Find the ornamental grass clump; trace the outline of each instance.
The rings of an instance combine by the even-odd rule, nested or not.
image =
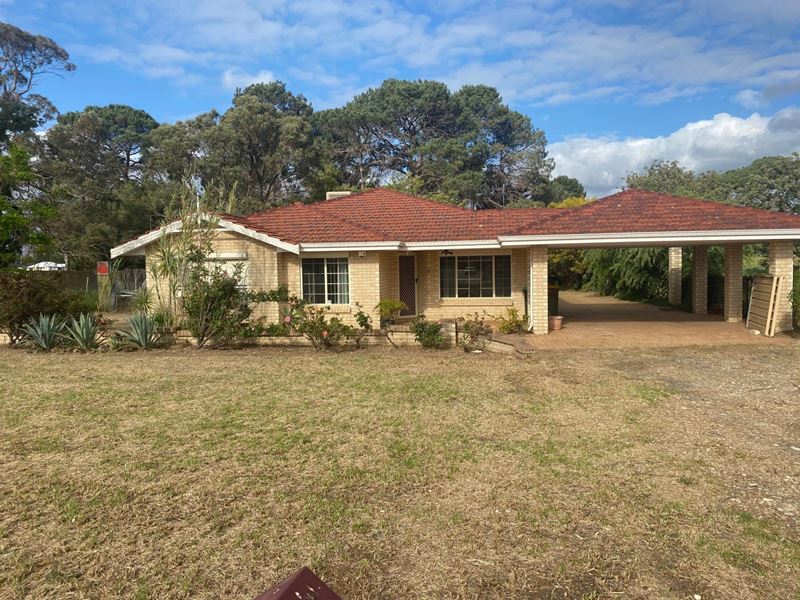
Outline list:
[[[65,325],[65,320],[61,317],[57,315],[51,315],[39,314],[38,318],[31,317],[28,323],[23,326],[24,332],[24,343],[30,347],[43,351],[49,351],[58,346],[61,339],[61,334]]]

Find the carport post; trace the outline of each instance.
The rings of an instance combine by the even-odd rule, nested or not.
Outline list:
[[[708,246],[693,246],[693,253],[692,276],[692,313],[700,315],[706,315],[708,307]]]
[[[549,329],[548,308],[548,248],[544,246],[531,246],[529,250],[529,315],[531,331],[535,334],[547,334]]]
[[[734,323],[741,322],[743,310],[742,291],[743,269],[743,248],[741,244],[725,244],[724,290],[724,315],[725,321]]]
[[[777,299],[775,316],[776,320],[775,327],[776,332],[793,331],[792,318],[792,309],[789,294],[793,287],[793,268],[794,242],[790,240],[777,240],[769,242],[769,273],[782,278],[781,294]]]
[[[672,247],[668,249],[669,262],[668,271],[668,302],[672,305],[680,305],[682,298],[682,268],[683,260],[681,247]]]

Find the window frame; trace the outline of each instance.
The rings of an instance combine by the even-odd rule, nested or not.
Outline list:
[[[310,304],[321,306],[342,306],[350,304],[350,281],[349,256],[345,255],[337,255],[313,256],[300,257],[300,276],[301,292],[303,300],[308,300]],[[305,272],[306,274],[305,262],[306,260],[322,261],[322,271],[325,303],[314,302],[308,299],[306,292]],[[341,271],[329,271],[329,261],[344,261],[344,265],[346,269],[347,282],[343,285],[340,281],[336,282],[330,282],[329,275],[334,275],[341,276]],[[329,297],[334,296],[341,300],[341,295],[345,296],[346,302],[331,302]],[[346,287],[346,292],[343,295],[340,288]],[[336,292],[332,292],[335,288]]]
[[[502,253],[498,254],[472,254],[450,255],[440,255],[439,260],[439,300],[464,299],[479,299],[483,298],[502,299],[509,299],[513,297],[513,284],[512,286],[513,274],[512,257],[511,253]],[[491,265],[492,273],[491,277],[492,285],[492,295],[461,295],[459,292],[459,259],[475,259],[483,261],[491,257]],[[497,267],[496,262],[498,257],[508,257],[508,274],[509,276],[508,295],[497,295]],[[455,294],[447,296],[443,295],[442,276],[442,260],[451,258],[454,262],[452,288]]]

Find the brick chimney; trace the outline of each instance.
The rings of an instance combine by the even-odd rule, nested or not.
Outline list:
[[[327,191],[325,200],[335,199],[347,196],[353,193],[350,191]]]

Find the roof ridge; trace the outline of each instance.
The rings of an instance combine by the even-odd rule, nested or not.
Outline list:
[[[412,194],[389,187],[379,186],[363,190],[329,200],[323,202],[334,202],[343,201],[375,192],[396,194],[416,201],[420,201],[429,204],[438,208],[453,209],[460,212],[470,213],[477,212],[465,207],[436,200],[427,197]]]

